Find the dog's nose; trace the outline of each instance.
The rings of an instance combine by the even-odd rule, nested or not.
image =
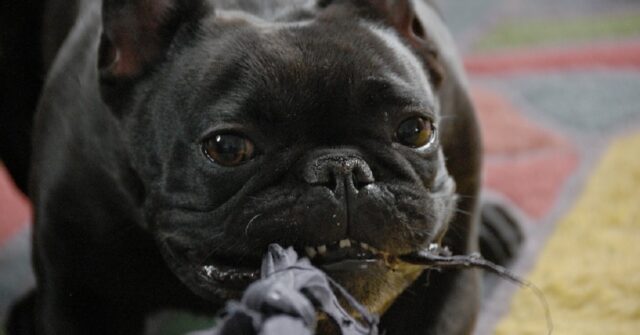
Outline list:
[[[325,186],[335,193],[340,193],[345,187],[347,191],[357,191],[366,185],[374,182],[373,174],[370,168],[363,158],[358,155],[351,153],[331,152],[317,157],[308,162],[302,172],[303,179],[309,184],[314,185]]]

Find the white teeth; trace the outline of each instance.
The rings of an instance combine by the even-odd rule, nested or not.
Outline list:
[[[310,259],[314,258],[317,254],[317,252],[315,248],[311,247],[305,247],[305,250],[307,255]]]
[[[320,255],[324,255],[326,253],[327,249],[326,245],[322,245],[317,247],[318,252]]]
[[[350,248],[354,245],[358,245],[363,249],[367,250],[374,254],[380,253],[379,250],[371,246],[366,243],[348,239],[344,239],[337,242],[337,246],[340,248]],[[316,247],[309,246],[305,246],[304,250],[307,255],[309,259],[313,259],[317,256],[324,256],[328,250],[327,245],[321,245]],[[336,244],[331,244],[334,249]]]
[[[379,253],[379,251],[375,248],[363,242],[360,242],[360,245],[363,249],[371,251],[373,253]]]

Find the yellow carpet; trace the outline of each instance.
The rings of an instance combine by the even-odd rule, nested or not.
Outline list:
[[[576,204],[562,220],[546,245],[529,279],[543,290],[549,303],[555,328],[553,334],[586,335],[629,335],[640,334],[640,135],[619,140],[607,151],[591,177]],[[498,327],[496,334],[504,335],[521,334],[546,334],[545,321],[542,307],[530,291],[520,290],[515,297],[509,314]]]

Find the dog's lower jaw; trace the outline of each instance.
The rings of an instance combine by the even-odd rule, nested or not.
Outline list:
[[[396,298],[419,277],[424,268],[404,263],[395,264],[391,267],[385,262],[381,260],[364,264],[357,269],[346,270],[342,271],[338,270],[327,270],[328,275],[346,289],[346,291],[369,310],[369,311],[378,315],[382,315],[391,305]],[[348,304],[344,304],[348,311],[352,313],[355,311],[349,310]]]
[[[391,305],[395,299],[419,277],[424,268],[397,260],[379,259],[364,261],[349,261],[347,266],[317,265],[326,272],[328,276],[342,286],[346,291],[371,312],[381,316]],[[240,299],[245,288],[253,281],[259,278],[259,269],[222,267],[211,265],[204,266],[175,258],[175,254],[171,253],[165,248],[165,259],[174,273],[197,295],[208,301],[225,301],[231,299]],[[348,303],[342,300],[342,305],[351,313],[355,315],[356,311],[352,309]],[[219,273],[228,268],[233,274]]]

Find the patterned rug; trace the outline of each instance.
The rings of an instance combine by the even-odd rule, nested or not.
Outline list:
[[[640,7],[638,1],[558,0],[457,0],[441,1],[465,56],[466,67],[472,80],[474,97],[484,132],[485,158],[485,185],[511,201],[521,211],[526,241],[513,269],[541,289],[547,299],[556,334],[640,334],[640,262],[635,257],[640,251],[640,101]],[[547,334],[543,307],[530,290],[519,290],[510,283],[503,282],[486,300],[476,334]],[[476,15],[465,14],[474,7]]]
[[[640,252],[640,2],[633,0],[446,0],[440,2],[463,52],[484,134],[485,158],[484,180],[486,187],[513,204],[522,219],[526,241],[512,269],[527,278],[542,290],[548,302],[556,334],[640,334],[640,261],[636,259]],[[30,207],[26,199],[18,194],[0,165],[0,318],[4,315],[10,301],[34,284],[28,257]],[[530,292],[503,281],[486,299],[476,334],[543,334],[547,332],[542,307]],[[184,328],[173,323],[173,330],[165,329],[164,334],[179,334]]]

